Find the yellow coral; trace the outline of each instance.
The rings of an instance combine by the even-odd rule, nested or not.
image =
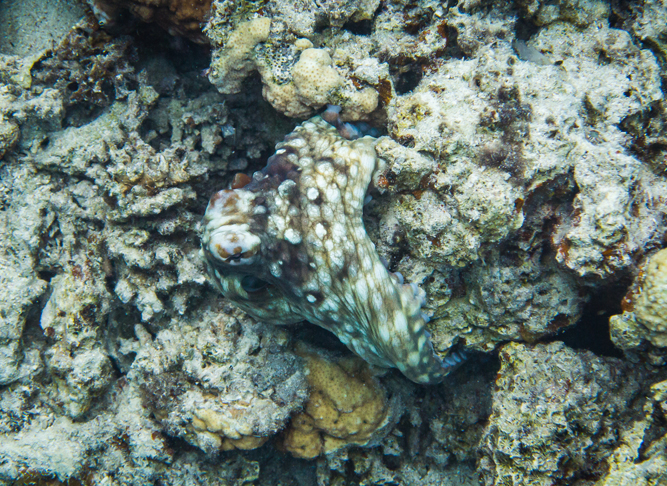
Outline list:
[[[267,441],[268,437],[254,436],[248,411],[252,409],[251,404],[240,402],[225,405],[221,408],[216,409],[210,408],[203,408],[195,410],[195,415],[191,420],[191,432],[206,437],[216,444],[219,449],[226,450],[239,449],[248,450],[258,448]],[[252,401],[259,401],[255,406],[261,409],[263,399],[253,398]],[[214,397],[206,397],[211,399]]]
[[[221,93],[228,94],[239,93],[243,88],[243,82],[250,73],[256,69],[256,62],[252,54],[254,48],[258,44],[267,40],[270,32],[271,19],[262,17],[242,23],[230,34],[222,50],[215,52],[211,64],[209,79]]]
[[[299,96],[305,104],[316,107],[322,106],[327,103],[331,92],[342,85],[343,79],[333,67],[331,58],[325,49],[320,49],[310,48],[303,51],[300,56],[299,61],[293,66],[293,80]]]
[[[369,442],[377,431],[387,423],[389,416],[389,409],[385,390],[375,377],[367,364],[362,360],[356,357],[334,362],[302,347],[296,352],[305,359],[309,373],[307,378],[311,389],[310,397],[303,412],[295,416],[284,436],[283,446],[295,456],[301,458],[313,458],[323,453],[328,453],[351,444],[364,445]]]
[[[645,272],[640,294],[637,298],[635,308],[635,314],[638,322],[647,328],[650,333],[649,340],[657,346],[667,347],[667,249],[663,249],[651,257]]]
[[[623,349],[632,349],[641,345],[644,340],[648,340],[654,345],[660,347],[667,347],[667,249],[663,249],[652,256],[629,291],[624,300],[625,306],[629,309],[621,314],[610,317],[610,336],[615,345]]]

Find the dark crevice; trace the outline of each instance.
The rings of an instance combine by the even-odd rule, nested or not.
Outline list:
[[[592,295],[589,301],[585,306],[581,317],[577,323],[552,339],[554,341],[561,341],[573,349],[582,349],[592,351],[595,355],[619,358],[623,358],[623,352],[614,346],[610,338],[609,325],[609,318],[613,315],[622,313],[621,302],[630,283],[621,281],[611,286],[607,286],[599,289]]]
[[[50,282],[51,279],[57,275],[57,273],[53,271],[47,270],[41,270],[43,271],[38,271],[37,274],[38,278],[47,282]]]
[[[641,160],[647,164],[656,175],[663,176],[667,173],[667,169],[663,161],[667,152],[667,114],[662,102],[656,102],[644,110],[630,115],[624,118],[619,125],[620,129],[632,136],[633,140],[629,149]]]
[[[209,67],[210,63],[210,47],[193,42],[185,38],[173,36],[154,24],[144,24],[141,28],[133,31],[134,43],[137,48],[137,58],[132,61],[141,63],[155,56],[162,56],[167,57],[177,73],[182,74],[193,72],[200,72]]]
[[[26,310],[25,326],[23,331],[22,338],[24,344],[30,343],[34,345],[38,343],[43,346],[49,336],[41,326],[41,316],[47,301],[45,299],[42,301],[34,303]]]
[[[442,54],[442,58],[464,59],[465,55],[458,43],[458,32],[456,28],[445,23],[444,27],[447,40],[446,46]]]
[[[609,18],[609,24],[610,28],[627,30],[627,24],[636,13],[632,7],[635,3],[628,0],[612,0],[611,5],[611,12]]]
[[[245,451],[240,451],[246,460],[259,462],[261,465],[258,478],[259,484],[264,486],[295,485],[313,485],[317,484],[317,461],[296,458],[287,453],[281,453],[276,451],[276,446],[273,441],[269,441],[263,446],[253,450]]]
[[[346,30],[355,35],[368,36],[372,35],[373,25],[373,19],[365,19],[357,22],[349,21],[344,24],[342,28]]]
[[[315,22],[313,29],[314,34],[322,34],[330,25],[329,21],[326,17],[322,16],[317,16]]]
[[[304,323],[295,327],[293,335],[296,340],[302,341],[315,347],[324,349],[329,351],[338,352],[345,354],[350,354],[351,352],[338,338],[335,334],[319,326],[304,322]]]
[[[519,18],[515,25],[515,36],[517,40],[528,41],[533,35],[539,31],[539,27],[533,22],[529,19]]]
[[[395,75],[395,81],[394,86],[397,93],[401,95],[409,93],[418,86],[423,76],[421,65],[417,64],[416,65],[406,66],[400,68]]]

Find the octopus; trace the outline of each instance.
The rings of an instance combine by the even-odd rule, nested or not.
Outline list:
[[[386,165],[375,151],[376,139],[370,136],[347,135],[352,127],[337,122],[330,111],[324,113],[329,122],[318,116],[301,124],[280,143],[262,171],[255,172],[252,177],[237,174],[230,189],[221,190],[211,197],[202,224],[202,251],[209,275],[224,296],[256,319],[281,325],[307,321],[331,331],[352,351],[371,364],[383,368],[398,368],[408,379],[421,384],[437,384],[460,360],[459,356],[450,354],[444,361],[434,353],[426,327],[429,318],[420,311],[425,299],[425,292],[415,284],[404,284],[401,274],[388,271],[366,232],[362,218],[367,193]]]

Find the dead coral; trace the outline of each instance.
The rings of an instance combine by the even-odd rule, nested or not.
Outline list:
[[[604,471],[604,459],[617,441],[614,430],[631,400],[636,396],[640,388],[641,370],[632,368],[613,358],[599,358],[589,352],[574,352],[559,341],[544,345],[529,346],[513,343],[505,346],[500,350],[501,363],[493,398],[493,410],[481,444],[480,469],[487,485],[514,484],[554,484],[559,481],[568,481],[582,473],[598,475]]]
[[[129,61],[135,54],[131,46],[131,39],[127,37],[114,38],[97,28],[89,18],[83,18],[62,40],[53,50],[46,51],[32,67],[31,72],[34,87],[42,86],[56,89],[61,94],[65,108],[70,111],[66,120],[67,125],[79,126],[89,121],[91,116],[98,114],[98,109],[108,106],[115,100],[124,98],[128,95],[136,81],[134,69]]]
[[[283,427],[290,415],[300,408],[307,396],[306,383],[301,364],[286,348],[288,342],[284,331],[273,327],[254,323],[229,307],[218,305],[198,310],[190,321],[197,325],[162,330],[153,341],[145,330],[136,330],[141,343],[130,375],[140,383],[145,395],[145,403],[168,434],[182,438],[210,454],[220,450],[257,448]]]

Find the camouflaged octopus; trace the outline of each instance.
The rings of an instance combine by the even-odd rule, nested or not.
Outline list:
[[[385,163],[375,154],[376,139],[369,136],[352,140],[343,137],[349,124],[333,126],[318,116],[301,124],[279,144],[264,169],[233,189],[218,191],[210,200],[203,222],[202,248],[210,275],[225,297],[259,320],[280,324],[288,324],[306,320],[332,332],[355,353],[373,365],[387,368],[396,367],[411,380],[425,384],[440,382],[449,370],[435,354],[425,327],[428,318],[419,311],[425,299],[425,292],[415,285],[403,285],[401,274],[389,274],[365,230],[362,218],[364,201],[374,173],[378,175]],[[449,358],[447,365],[456,364]]]

